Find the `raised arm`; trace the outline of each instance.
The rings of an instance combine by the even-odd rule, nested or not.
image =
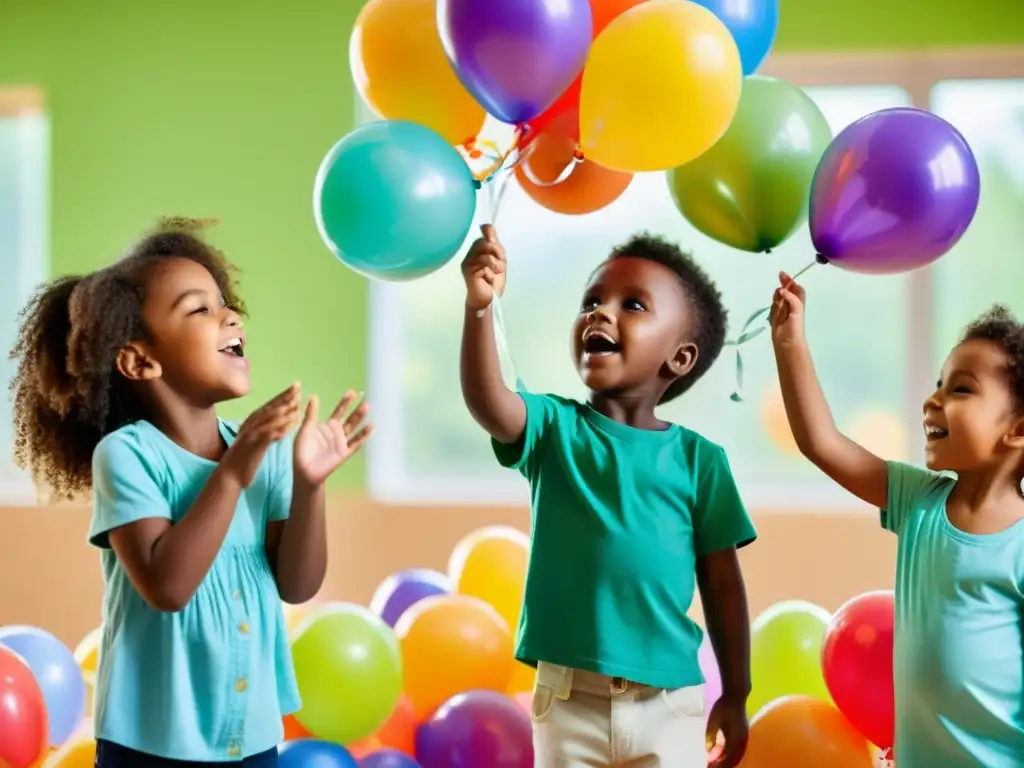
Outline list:
[[[780,276],[780,286],[775,293],[772,311],[772,335],[782,395],[789,423],[796,443],[802,454],[842,487],[872,506],[883,508],[887,505],[888,473],[886,462],[840,432],[836,425],[816,374],[804,331],[805,291],[783,272]]]
[[[526,411],[523,400],[503,383],[494,330],[492,301],[496,294],[500,296],[504,289],[506,274],[505,254],[492,225],[483,225],[482,230],[483,236],[474,243],[462,266],[467,292],[460,362],[460,376],[463,395],[467,406],[476,421],[497,441],[508,444],[517,442],[525,431]]]

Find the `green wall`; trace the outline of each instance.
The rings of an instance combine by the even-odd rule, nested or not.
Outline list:
[[[361,0],[177,0],[171,4],[132,0],[0,0],[0,84],[43,85],[52,122],[52,270],[55,274],[89,270],[105,264],[161,214],[215,216],[223,220],[214,237],[242,269],[243,288],[249,304],[254,394],[228,412],[237,417],[294,379],[329,400],[348,386],[364,386],[367,346],[365,281],[340,267],[320,244],[311,215],[311,187],[318,163],[331,144],[353,126],[353,90],[348,72],[347,39]],[[1017,0],[783,0],[778,51],[1024,42],[1024,6]],[[362,486],[361,460],[341,473],[339,486]]]

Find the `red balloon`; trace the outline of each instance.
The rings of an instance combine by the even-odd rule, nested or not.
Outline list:
[[[545,111],[527,123],[522,146],[526,145],[543,132],[575,141],[579,141],[579,106],[581,91],[582,71],[561,96]],[[590,0],[592,15],[592,40],[596,38],[615,17],[647,0]]]
[[[30,768],[47,752],[49,744],[49,726],[45,700],[41,689],[32,672],[20,656],[0,645],[0,768]]]
[[[893,652],[895,613],[893,591],[879,591],[862,594],[848,601],[835,613],[827,630],[822,656],[824,678],[835,705],[850,722],[870,741],[882,749],[892,748],[894,738],[894,705]]]

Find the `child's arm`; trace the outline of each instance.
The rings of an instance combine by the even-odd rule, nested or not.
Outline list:
[[[462,266],[463,275],[467,286],[467,295],[461,351],[460,368],[461,385],[466,404],[474,419],[499,443],[512,444],[518,441],[523,434],[526,424],[526,409],[521,397],[507,388],[503,382],[494,331],[492,303],[494,296],[503,293],[505,282],[505,255],[492,225],[483,225],[483,237],[474,243]]]
[[[328,556],[326,539],[325,484],[327,478],[360,449],[373,429],[366,421],[370,406],[364,402],[352,409],[359,396],[351,390],[341,399],[326,423],[318,424],[318,401],[314,395],[308,403],[304,419],[296,435],[292,455],[284,461],[275,483],[277,491],[271,500],[270,519],[268,523],[266,548],[281,599],[292,604],[300,604],[312,599],[320,589],[326,574]]]
[[[115,526],[108,529],[107,538],[132,583],[146,602],[157,610],[171,612],[182,610],[190,601],[209,571],[220,550],[234,517],[240,494],[252,481],[269,445],[284,436],[296,417],[299,403],[297,390],[293,387],[272,400],[249,417],[193,504],[182,518],[173,524],[169,515],[155,516],[156,510],[139,509],[131,493],[145,499],[157,494],[145,494],[131,489],[132,479],[118,480],[118,475],[132,470],[126,465],[127,456],[98,457],[97,490],[105,505],[126,510],[120,519],[129,518],[121,525],[117,511],[111,513]]]
[[[802,454],[845,489],[874,507],[883,508],[887,505],[888,469],[885,461],[841,433],[837,427],[816,375],[804,332],[804,290],[784,274],[780,274],[781,287],[775,291],[772,313],[772,333],[782,394],[789,423],[796,443]]]

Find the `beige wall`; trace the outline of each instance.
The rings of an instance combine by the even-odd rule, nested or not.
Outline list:
[[[753,616],[777,600],[796,598],[810,600],[834,611],[845,599],[866,590],[892,587],[894,577],[895,537],[879,529],[876,516],[866,510],[862,513],[796,514],[766,511],[754,516],[761,538],[741,553]],[[72,646],[100,622],[101,580],[98,552],[85,543],[90,511],[85,507],[0,508],[0,624],[29,624],[47,629]],[[444,570],[452,547],[463,534],[486,524],[508,524],[525,530],[528,521],[526,509],[496,508],[385,507],[363,499],[334,499],[330,513],[330,566],[322,597],[366,603],[381,580],[398,569],[419,566]]]

